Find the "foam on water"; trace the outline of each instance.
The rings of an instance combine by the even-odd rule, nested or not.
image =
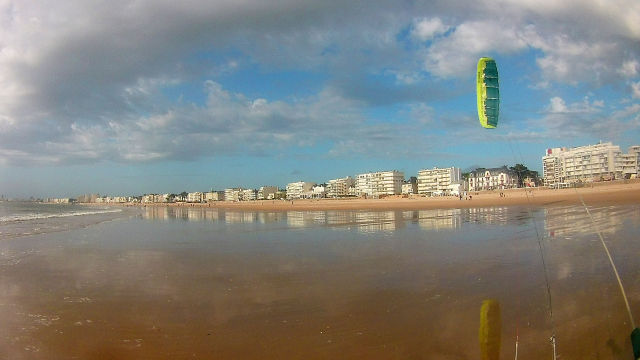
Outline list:
[[[44,233],[63,231],[86,227],[95,224],[130,215],[131,211],[125,209],[105,206],[85,205],[28,203],[0,202],[0,240]]]
[[[0,216],[0,222],[7,222],[22,221],[43,219],[58,218],[78,216],[111,213],[121,212],[123,209],[112,209],[108,210],[85,211],[69,212],[65,212],[49,214],[45,213],[37,213],[17,214],[13,214],[4,216]]]

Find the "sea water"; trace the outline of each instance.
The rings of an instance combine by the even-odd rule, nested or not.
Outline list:
[[[42,203],[32,202],[19,202],[1,201],[0,206],[0,240],[16,237],[51,232],[69,230],[88,226],[97,223],[128,215],[123,208],[110,206]]]
[[[640,313],[640,275],[639,258],[640,209],[636,206],[591,207],[591,218],[582,207],[510,207],[404,211],[300,211],[278,212],[237,211],[189,207],[151,207],[139,209],[111,221],[93,221],[91,226],[0,240],[0,359],[164,359],[187,358],[252,359],[480,359],[479,335],[480,310],[484,300],[496,300],[501,310],[501,358],[513,358],[517,341],[519,359],[549,358],[553,352],[548,339],[555,334],[558,354],[564,358],[597,359],[631,358],[630,322],[620,290],[595,228],[603,235],[622,280],[634,315]],[[88,214],[65,218],[63,222],[103,215]]]

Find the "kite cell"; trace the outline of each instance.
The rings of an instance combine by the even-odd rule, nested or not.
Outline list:
[[[479,121],[484,128],[492,129],[497,127],[499,111],[499,91],[498,72],[496,63],[492,58],[484,57],[478,61],[477,82],[477,102]]]

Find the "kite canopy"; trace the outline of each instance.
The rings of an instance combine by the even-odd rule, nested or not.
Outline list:
[[[498,123],[499,107],[499,91],[498,72],[496,63],[492,58],[484,57],[478,61],[477,82],[477,102],[479,121],[484,128],[496,128]]]

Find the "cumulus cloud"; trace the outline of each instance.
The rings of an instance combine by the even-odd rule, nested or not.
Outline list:
[[[345,156],[358,154],[357,147],[346,152],[345,144],[357,142],[361,149],[374,148],[378,151],[385,149],[390,154],[403,147],[407,153],[413,150],[406,146],[407,142],[420,143],[420,136],[407,126],[383,124],[367,124],[358,104],[326,91],[294,103],[267,100],[262,98],[252,99],[243,94],[230,92],[214,81],[206,81],[207,98],[205,104],[201,106],[190,104],[175,106],[163,112],[102,123],[89,124],[75,123],[59,130],[57,136],[51,136],[53,129],[23,128],[20,132],[32,134],[34,141],[10,141],[17,129],[0,135],[3,144],[9,144],[20,151],[0,151],[3,163],[38,163],[44,161],[51,163],[89,162],[104,159],[119,162],[142,162],[172,159],[185,160],[208,156],[236,153],[250,155],[260,155],[272,153],[284,148],[295,148],[312,146],[318,142],[331,141],[337,145],[327,156]],[[46,157],[37,156],[41,153],[47,153]]]
[[[635,115],[640,108],[638,104],[631,105],[622,110],[618,110],[611,113],[604,113],[604,102],[600,100],[590,102],[588,98],[572,103],[567,103],[561,97],[553,97],[543,113],[544,118],[533,120],[529,123],[530,127],[538,129],[538,136],[550,139],[558,139],[577,138],[588,136],[596,138],[616,140],[622,139],[627,134],[640,130],[640,123]]]
[[[435,114],[434,108],[424,103],[420,103],[412,106],[410,116],[416,121],[421,123],[428,124],[434,122]]]
[[[611,43],[603,42],[591,44],[587,42],[576,42],[570,39],[566,36],[560,36],[552,39],[548,39],[544,44],[540,44],[540,47],[545,50],[545,56],[537,59],[537,63],[546,78],[575,85],[580,81],[595,83],[599,84],[611,82],[611,78],[615,73],[615,68],[610,65],[615,55],[621,53],[622,49],[615,44]]]
[[[613,83],[622,78],[637,76],[640,53],[638,26],[634,21],[637,17],[631,9],[640,10],[637,2],[624,0],[618,1],[616,6],[604,6],[598,1],[572,2],[556,2],[543,0],[532,2],[517,2],[505,1],[480,4],[474,11],[458,17],[450,26],[439,31],[439,18],[419,19],[418,24],[425,24],[425,33],[427,38],[432,34],[445,34],[435,38],[430,45],[423,48],[424,70],[441,77],[466,77],[479,57],[498,54],[507,55],[535,50],[538,55],[537,64],[542,76],[539,88],[546,88],[551,81],[574,85],[582,81],[596,86]]]
[[[640,98],[640,82],[636,82],[638,83],[633,83],[631,84],[632,92],[632,97],[635,98]]]
[[[628,61],[624,62],[621,68],[617,70],[618,72],[619,73],[626,77],[635,77],[638,73],[638,69],[640,69],[640,63],[636,60],[631,60],[633,61]]]
[[[617,118],[626,118],[631,116],[635,116],[640,113],[640,104],[635,104],[628,106],[621,110],[616,111],[612,113],[612,117]]]
[[[475,65],[478,58],[497,50],[505,52],[517,51],[527,47],[527,43],[519,29],[506,27],[498,22],[484,21],[477,21],[464,23],[456,26],[449,36],[436,40],[430,47],[425,50],[425,57],[424,68],[431,73],[444,77],[455,77],[462,76],[467,77],[475,73]]]
[[[370,107],[407,106],[409,115],[419,118],[418,125],[432,120],[431,102],[456,97],[467,91],[466,82],[473,76],[479,56],[535,53],[540,80],[534,87],[550,90],[555,82],[574,84],[585,82],[598,85],[622,80],[631,85],[633,98],[640,98],[640,82],[632,82],[639,72],[640,6],[635,0],[620,0],[603,7],[597,0],[560,2],[550,0],[461,2],[444,0],[406,3],[388,0],[366,2],[277,0],[268,2],[220,0],[154,1],[149,0],[71,1],[6,0],[0,3],[0,161],[7,163],[43,163],[94,162],[104,160],[133,162],[166,159],[187,159],[231,153],[265,154],[278,149],[311,146],[322,141],[336,144],[333,154],[377,144],[393,152],[393,142],[404,136],[418,144],[424,142],[419,132],[398,125],[370,124],[366,115]],[[226,81],[251,81],[251,73],[314,73],[321,79],[312,91],[301,94],[252,93],[248,90],[235,90]],[[573,114],[604,115],[601,104],[594,102],[567,104],[559,97],[548,105],[546,117],[565,117]],[[242,71],[244,77],[227,80]],[[204,90],[194,96],[193,86]]]
[[[596,113],[600,111],[598,108],[604,107],[604,102],[601,100],[597,100],[590,103],[588,98],[586,97],[580,102],[573,103],[567,106],[563,99],[559,97],[554,97],[550,99],[550,104],[547,109],[549,114],[580,114],[578,113],[589,114]]]
[[[413,36],[422,41],[432,40],[435,36],[442,35],[450,29],[450,25],[445,25],[440,18],[424,18],[422,19],[417,19],[411,32]]]

